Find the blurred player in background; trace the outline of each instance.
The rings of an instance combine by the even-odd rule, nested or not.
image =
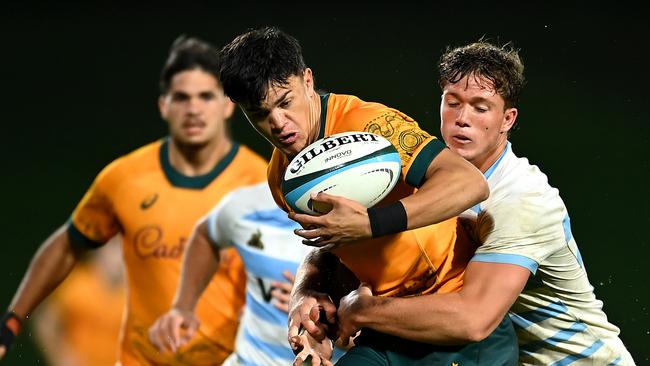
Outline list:
[[[305,229],[295,230],[307,244],[323,248],[307,258],[324,258],[334,263],[343,262],[359,280],[370,285],[380,296],[395,297],[412,296],[435,292],[457,292],[461,287],[464,268],[475,248],[466,237],[455,216],[486,198],[488,191],[484,178],[477,169],[459,156],[445,148],[444,144],[418,127],[416,122],[401,112],[377,103],[365,102],[354,96],[331,94],[319,95],[315,90],[312,70],[305,65],[300,45],[296,39],[274,28],[264,28],[247,32],[237,37],[222,49],[220,75],[226,94],[241,107],[256,130],[276,146],[269,167],[269,184],[275,200],[282,209],[289,210],[280,189],[281,178],[291,158],[317,139],[344,131],[362,131],[380,133],[400,151],[403,173],[396,187],[381,205],[367,209],[354,201],[321,193],[311,199],[331,204],[333,209],[321,217],[290,213]],[[422,365],[459,363],[466,365],[482,363],[488,365],[515,364],[517,355],[515,334],[509,319],[503,316],[499,327],[484,342],[446,347],[408,341],[369,330],[355,339],[355,346],[338,361],[343,365],[391,364]],[[316,295],[305,279],[312,268],[304,267],[296,279],[290,315],[289,337],[295,347],[300,325],[320,341],[336,322],[336,306],[329,297]],[[345,285],[324,280],[319,284],[338,286]],[[330,266],[324,259],[314,265]],[[322,309],[326,319],[318,319]]]
[[[456,294],[435,294],[408,299],[389,299],[373,297],[370,288],[363,286],[341,301],[338,313],[343,337],[353,334],[360,328],[369,328],[406,338],[435,343],[461,338],[471,341],[477,341],[487,336],[509,310],[519,339],[520,363],[526,365],[633,365],[634,361],[618,336],[620,330],[608,321],[602,302],[596,299],[575,239],[572,234],[567,210],[557,190],[549,185],[546,175],[526,159],[515,156],[508,136],[518,117],[517,103],[524,84],[523,65],[516,50],[510,46],[498,47],[483,40],[466,46],[450,49],[441,56],[439,68],[442,93],[441,110],[441,132],[448,146],[473,164],[484,173],[491,190],[490,198],[462,214],[463,223],[480,246],[466,269],[464,287]]]
[[[159,319],[150,330],[151,343],[163,351],[173,352],[190,340],[201,319],[196,317],[194,311],[195,305],[205,286],[219,265],[221,249],[235,247],[242,258],[247,274],[246,303],[235,346],[236,350],[225,362],[224,366],[246,365],[255,366],[281,366],[291,364],[294,355],[286,340],[286,327],[288,319],[288,298],[297,266],[309,250],[292,231],[300,226],[275,205],[267,182],[256,185],[238,189],[227,196],[199,223],[192,234],[184,260],[180,284],[171,310]]]
[[[218,54],[212,46],[200,40],[181,38],[174,43],[161,73],[159,107],[162,118],[168,123],[170,136],[145,146],[109,164],[99,175],[73,213],[70,221],[57,230],[38,250],[3,320],[0,336],[0,353],[4,353],[25,319],[34,309],[69,273],[80,255],[89,249],[99,247],[119,233],[123,235],[123,248],[128,288],[126,313],[121,338],[119,359],[122,365],[218,365],[233,351],[239,315],[244,302],[245,276],[240,258],[233,249],[223,254],[219,272],[211,281],[197,306],[197,312],[204,321],[192,341],[175,354],[162,354],[148,342],[147,330],[156,319],[169,309],[180,274],[181,257],[194,224],[213,207],[227,193],[238,187],[264,181],[266,161],[247,148],[231,141],[226,123],[235,107],[225,95],[218,79]]]
[[[122,242],[119,234],[101,248],[89,252],[79,261],[63,283],[38,307],[34,315],[32,325],[38,346],[47,360],[46,364],[52,366],[114,366],[117,360],[118,341],[125,301],[124,275],[121,251]]]

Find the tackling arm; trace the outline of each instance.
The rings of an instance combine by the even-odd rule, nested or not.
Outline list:
[[[437,344],[460,344],[479,341],[487,337],[499,324],[525,285],[530,273],[526,268],[510,264],[476,262],[471,261],[467,268],[463,287],[459,292],[443,294],[435,294],[406,298],[384,298],[370,295],[360,289],[341,300],[338,313],[341,339],[351,336],[360,328],[367,327],[377,331],[416,341]]]

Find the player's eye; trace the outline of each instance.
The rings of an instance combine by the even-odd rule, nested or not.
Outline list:
[[[454,101],[448,101],[447,104],[448,106],[453,108],[454,107],[460,106],[458,105],[461,103]]]
[[[488,107],[482,106],[475,106],[475,110],[480,113],[484,113],[488,111],[489,109]]]
[[[189,95],[188,95],[184,93],[173,93],[171,97],[172,101],[177,102],[183,102],[189,100]]]
[[[201,99],[204,101],[209,101],[215,99],[215,94],[211,92],[203,92],[199,94],[200,99]]]
[[[291,99],[285,99],[279,106],[282,108],[287,108],[291,103]]]
[[[257,110],[250,110],[246,111],[246,113],[251,120],[254,121],[259,121],[265,118],[269,115],[269,111],[260,109],[255,109]]]

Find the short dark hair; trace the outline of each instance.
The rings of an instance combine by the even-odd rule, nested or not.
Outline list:
[[[159,84],[161,94],[167,93],[173,76],[181,72],[198,68],[214,76],[217,81],[219,80],[219,61],[218,50],[209,43],[197,38],[182,35],[173,42],[169,52],[169,55],[162,69]]]
[[[477,42],[465,46],[454,48],[448,48],[442,55],[438,65],[439,75],[439,84],[442,89],[449,83],[456,83],[466,76],[483,77],[489,80],[496,91],[504,99],[506,108],[515,107],[518,103],[525,81],[523,73],[524,67],[517,50],[509,43],[500,47],[482,39]]]
[[[228,44],[222,48],[220,55],[221,62],[220,71],[220,79],[226,94],[236,103],[253,106],[257,106],[266,97],[269,86],[282,86],[287,85],[289,77],[302,74],[306,68],[301,47],[297,39],[274,27],[265,27],[254,30],[250,30],[238,36]]]

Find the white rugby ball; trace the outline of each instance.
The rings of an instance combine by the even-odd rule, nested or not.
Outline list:
[[[297,212],[320,215],[328,212],[332,208],[314,202],[309,198],[312,192],[325,192],[332,195],[341,196],[358,202],[367,207],[371,207],[387,196],[395,186],[401,174],[401,161],[399,153],[389,141],[380,135],[359,131],[335,134],[316,141],[305,148],[292,159],[286,170],[281,183],[282,192],[288,205]]]

